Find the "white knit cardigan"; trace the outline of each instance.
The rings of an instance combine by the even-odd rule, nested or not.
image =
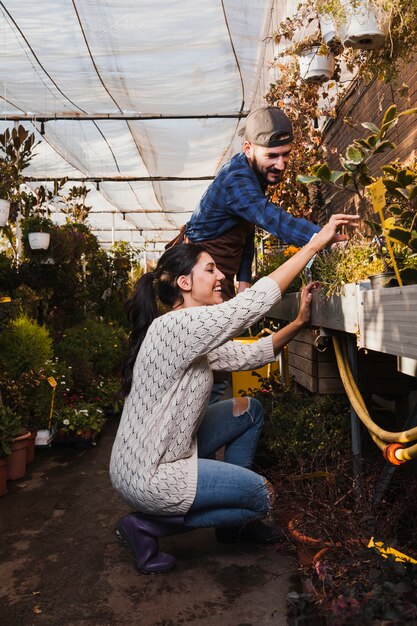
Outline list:
[[[125,402],[110,461],[110,475],[113,486],[123,500],[135,510],[156,515],[184,514],[188,511],[195,497],[197,480],[197,452],[196,433],[205,413],[213,381],[212,370],[232,371],[239,369],[253,369],[275,360],[271,335],[250,344],[229,341],[264,316],[280,297],[280,290],[272,279],[265,277],[233,299],[218,305],[193,307],[172,311],[157,318],[150,326],[140,349],[134,366],[132,388]]]

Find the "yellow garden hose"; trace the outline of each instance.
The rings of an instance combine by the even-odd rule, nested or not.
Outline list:
[[[368,412],[364,401],[357,386],[347,360],[346,355],[343,354],[337,338],[333,336],[333,342],[341,379],[350,402],[357,415],[368,430],[372,438],[376,444],[384,453],[385,458],[394,464],[399,464],[417,457],[417,444],[407,448],[404,448],[403,444],[417,439],[417,426],[406,431],[398,432],[393,432],[387,431],[381,428],[373,421]]]

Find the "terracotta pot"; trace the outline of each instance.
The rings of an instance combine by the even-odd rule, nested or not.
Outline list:
[[[302,517],[296,516],[289,521],[288,526],[289,533],[291,538],[295,544],[297,549],[299,561],[301,566],[311,565],[314,557],[318,552],[322,548],[326,547],[327,548],[338,544],[333,544],[323,539],[311,537],[312,536],[305,535],[297,529],[297,525],[301,522]]]
[[[27,464],[31,464],[34,460],[35,454],[35,442],[37,434],[37,430],[31,430],[30,432],[30,436],[28,440],[27,453]]]
[[[0,496],[4,495],[6,493],[7,489],[7,457],[3,457],[1,458],[0,459]]]
[[[30,434],[28,430],[26,433],[14,439],[12,443],[12,452],[7,458],[7,479],[12,480],[17,480],[23,478],[26,472],[27,459],[27,450]]]

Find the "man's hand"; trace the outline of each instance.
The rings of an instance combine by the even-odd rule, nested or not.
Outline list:
[[[246,289],[250,287],[250,283],[245,281],[240,281],[238,284],[238,288],[237,293],[241,293],[242,292]]]

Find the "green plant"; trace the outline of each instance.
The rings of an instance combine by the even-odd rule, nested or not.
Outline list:
[[[293,383],[288,386],[283,383],[274,375],[263,380],[261,389],[250,394],[255,396],[264,404],[266,418],[262,441],[262,445],[272,460],[279,464],[279,470],[284,473],[310,471],[323,468],[329,459],[344,451],[349,442],[349,404],[344,396],[327,396],[313,395],[301,390]]]
[[[84,223],[88,216],[91,206],[86,205],[85,201],[87,196],[90,191],[85,185],[78,187],[74,186],[70,188],[66,195],[61,195],[59,208],[66,216],[67,223]]]
[[[45,363],[52,358],[52,340],[47,330],[36,323],[23,316],[12,320],[10,324],[0,335],[0,370],[12,378],[22,375],[22,373],[40,369],[45,366]]]
[[[299,175],[296,179],[307,185],[322,184],[336,190],[341,190],[357,196],[366,220],[380,244],[377,251],[383,263],[385,270],[393,266],[383,242],[379,238],[381,234],[390,238],[397,244],[397,259],[400,265],[400,272],[407,282],[416,282],[417,275],[414,271],[414,262],[410,257],[417,252],[417,234],[415,230],[415,224],[417,188],[417,172],[401,167],[394,161],[382,167],[383,174],[382,181],[391,198],[397,200],[389,205],[386,210],[389,216],[383,228],[381,223],[377,223],[373,217],[368,187],[378,179],[371,171],[371,161],[375,155],[396,149],[396,145],[388,139],[388,134],[396,125],[401,117],[416,113],[417,109],[410,109],[399,113],[396,106],[392,105],[385,112],[379,127],[369,121],[361,126],[372,132],[367,137],[355,140],[347,148],[344,157],[340,156],[341,170],[331,170],[327,162],[317,163],[311,169],[311,175]],[[327,199],[328,204],[334,198],[334,194]],[[407,248],[399,252],[399,247]]]
[[[81,402],[70,406],[65,406],[55,413],[57,428],[65,434],[74,433],[81,436],[83,430],[91,428],[94,432],[99,432],[105,422],[104,411],[94,404]]]
[[[312,278],[319,281],[327,298],[333,294],[340,295],[343,290],[343,286],[349,283],[356,283],[367,279],[372,275],[384,272],[386,268],[382,259],[379,247],[377,243],[373,243],[360,235],[354,235],[344,248],[335,247],[331,250],[325,253],[317,255],[312,267]]]
[[[0,458],[7,456],[11,454],[11,447],[13,439],[17,437],[21,432],[21,418],[9,408],[0,402]]]
[[[119,370],[123,356],[126,339],[126,332],[117,324],[95,319],[87,319],[82,323],[67,329],[56,345],[56,351],[58,356],[72,366],[76,388],[87,389],[96,376],[108,377]]]
[[[18,128],[6,129],[5,132],[0,134],[0,198],[8,199],[15,203],[19,201],[19,187],[25,181],[22,172],[29,165],[35,145],[35,134],[28,131],[20,124]]]

